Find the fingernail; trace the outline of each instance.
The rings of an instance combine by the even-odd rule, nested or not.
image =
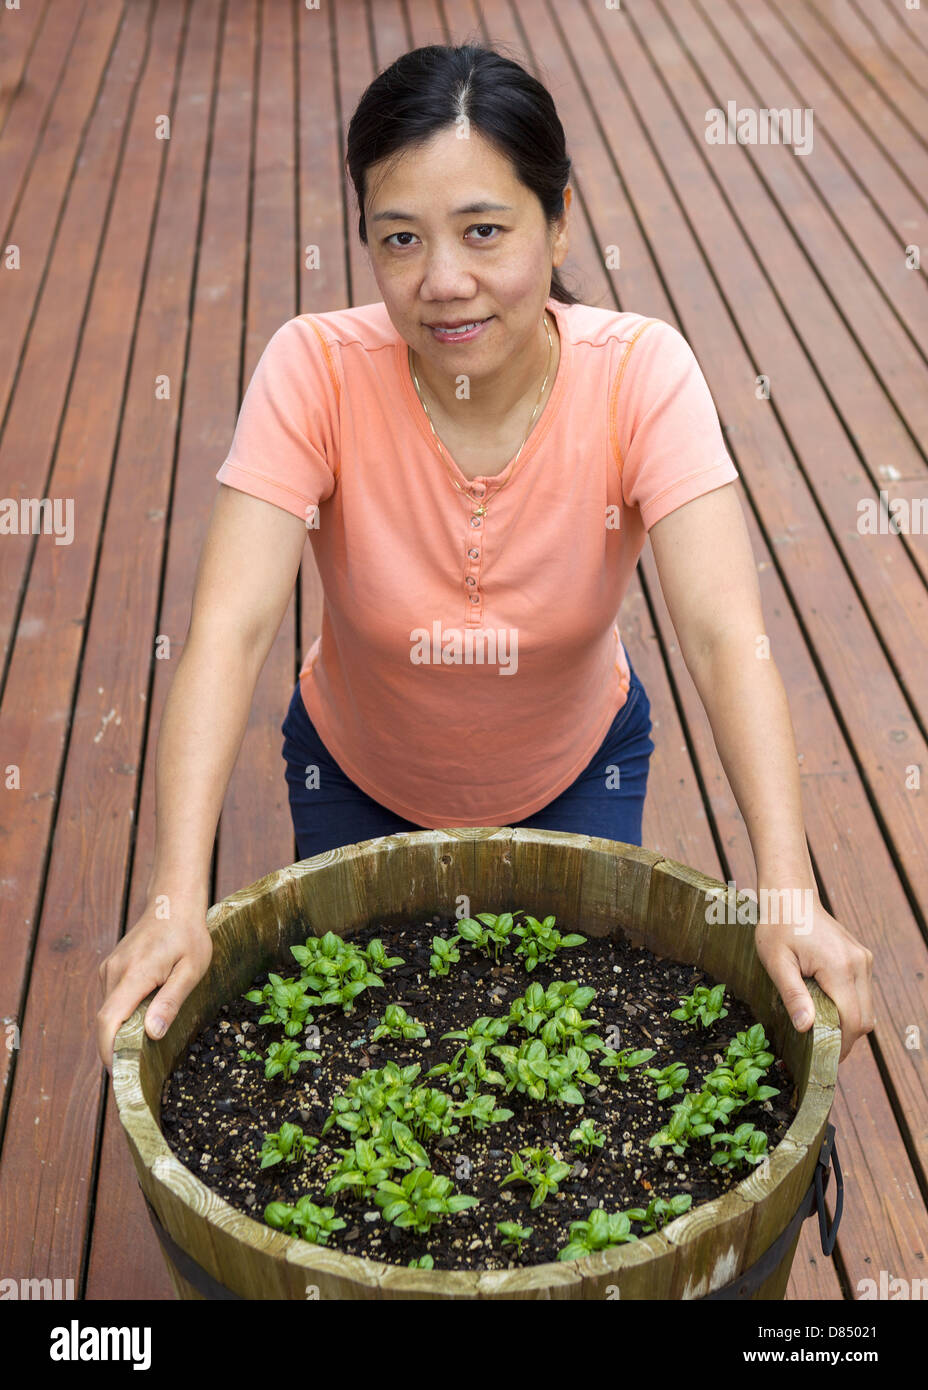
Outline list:
[[[809,1013],[806,1010],[800,1009],[792,1017],[792,1022],[797,1029],[801,1029],[811,1021]]]
[[[157,1017],[151,1020],[149,1030],[151,1036],[157,1039],[163,1035],[167,1026],[162,1018]]]

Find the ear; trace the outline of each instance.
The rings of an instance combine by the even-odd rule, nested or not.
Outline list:
[[[572,196],[572,187],[568,184],[564,191],[564,209],[556,224],[557,230],[552,251],[553,266],[559,267],[566,257],[568,249],[568,217]]]

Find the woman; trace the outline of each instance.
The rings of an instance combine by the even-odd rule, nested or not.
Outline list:
[[[162,719],[157,766],[158,833],[147,910],[101,967],[100,1055],[110,1067],[115,1030],[153,988],[145,1029],[160,1037],[209,963],[208,876],[215,829],[258,676],[291,596],[308,529],[326,594],[321,633],[306,658],[281,732],[299,855],[404,829],[458,825],[538,825],[639,843],[651,743],[649,707],[614,621],[646,536],[650,537],[669,611],[752,841],[759,889],[813,902],[804,922],[758,921],[756,947],[799,1030],[810,1026],[814,1012],[801,976],[815,976],[842,1016],[842,1058],[873,1025],[870,954],[819,904],[804,836],[794,739],[783,685],[772,659],[757,659],[764,628],[754,561],[712,398],[689,345],[669,323],[582,305],[560,283],[571,195],[563,131],[548,91],[518,65],[489,48],[431,46],[403,55],[367,89],[349,126],[347,163],[360,203],[359,228],[383,302],[289,320],[268,342],[243,402],[199,566],[190,629]]]

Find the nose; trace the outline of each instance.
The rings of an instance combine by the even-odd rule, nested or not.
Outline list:
[[[427,248],[421,292],[424,299],[442,302],[466,301],[476,294],[476,282],[473,275],[465,268],[466,249],[452,242],[443,240]]]

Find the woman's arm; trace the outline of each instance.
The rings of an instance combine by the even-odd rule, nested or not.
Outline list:
[[[215,831],[225,793],[244,733],[257,680],[280,626],[295,585],[306,536],[305,524],[294,514],[222,484],[217,497],[198,566],[188,633],[160,725],[156,771],[157,826],[155,852],[149,894],[192,888],[206,890]]]
[[[157,1017],[169,1026],[189,992],[206,971],[212,948],[205,925],[212,847],[222,803],[245,730],[257,679],[279,628],[295,584],[306,535],[304,521],[282,509],[223,485],[216,501],[198,567],[189,629],[165,705],[159,732],[156,763],[156,832],[153,865],[144,913],[99,968],[105,1001],[97,1016],[98,1049],[105,1064],[111,1066],[113,1040],[119,1027],[148,993],[161,986],[146,1013],[146,1031],[154,1037]]]
[[[800,1032],[813,1022],[812,1004],[801,975],[813,976],[837,1005],[842,1025],[842,1061],[856,1040],[874,1026],[871,992],[872,955],[821,907],[805,839],[796,748],[785,689],[767,644],[755,562],[746,525],[733,483],[697,498],[658,521],[649,532],[663,592],[685,662],[709,718],[719,756],[748,829],[755,860],[759,903],[769,896],[770,916],[760,915],[755,937],[758,953]]]

